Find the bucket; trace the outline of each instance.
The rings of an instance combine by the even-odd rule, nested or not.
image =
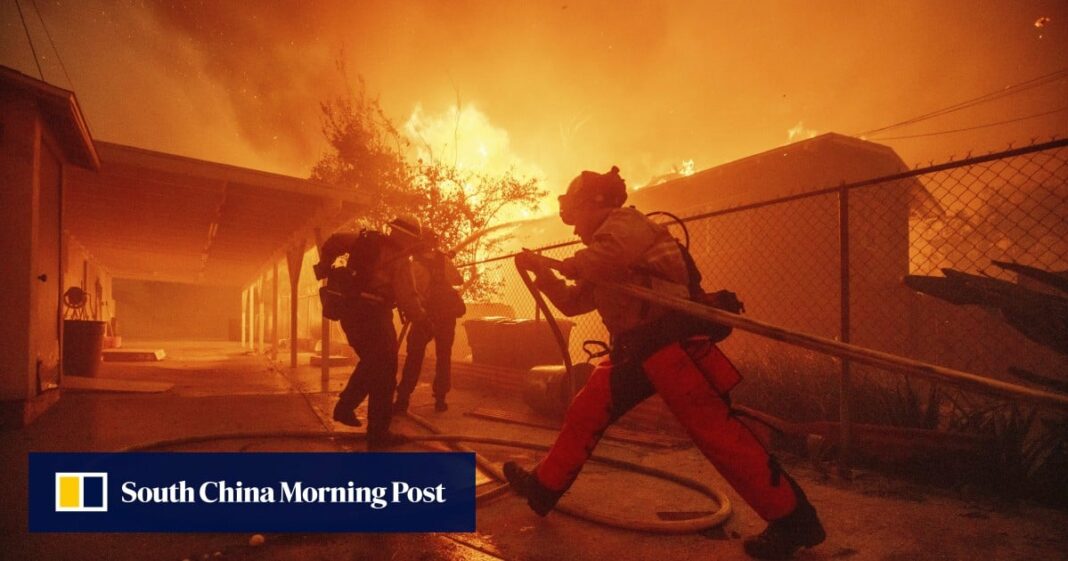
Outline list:
[[[554,418],[562,418],[574,396],[570,393],[566,368],[561,365],[548,365],[533,367],[526,376],[523,388],[523,398],[527,405],[536,412]],[[587,363],[580,363],[572,366],[575,376],[575,392],[581,390],[592,372],[593,366]]]
[[[63,343],[63,375],[71,375],[93,377],[97,375],[101,361],[106,322],[102,321],[82,320],[64,320]]]

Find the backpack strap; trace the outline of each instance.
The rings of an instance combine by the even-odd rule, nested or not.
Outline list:
[[[703,277],[687,247],[676,239],[676,243],[682,255],[688,274],[688,287],[691,299],[698,300],[703,297],[704,291],[701,285]]]

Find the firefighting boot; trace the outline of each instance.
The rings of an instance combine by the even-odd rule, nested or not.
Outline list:
[[[398,415],[405,415],[408,413],[409,405],[409,395],[404,395],[398,394],[395,401],[393,405],[393,414]]]
[[[448,410],[448,406],[444,398],[437,398],[435,401],[435,412],[444,412]]]
[[[362,426],[362,422],[356,417],[353,408],[343,401],[339,401],[335,406],[333,413],[333,420],[347,426],[358,427]]]
[[[546,488],[539,482],[534,474],[524,469],[514,462],[509,461],[503,465],[503,472],[511,487],[521,496],[525,497],[531,509],[540,516],[544,517],[553,509],[563,493],[550,490]]]
[[[771,521],[763,532],[755,537],[747,539],[744,543],[744,549],[749,556],[759,559],[775,560],[788,559],[798,550],[803,547],[808,548],[822,543],[826,537],[825,532],[814,508],[800,492],[797,507],[790,514],[782,518]]]

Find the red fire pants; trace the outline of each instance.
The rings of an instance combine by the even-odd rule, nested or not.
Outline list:
[[[655,392],[659,394],[705,456],[753,509],[766,520],[771,521],[789,515],[797,505],[797,496],[787,477],[780,474],[778,466],[750,430],[732,415],[725,396],[741,380],[738,372],[717,347],[706,339],[699,338],[663,347],[640,365],[616,364],[606,361],[597,366],[584,387],[575,397],[566,414],[563,427],[554,444],[535,472],[539,482],[550,490],[563,491],[570,487],[606,429],[621,416]]]

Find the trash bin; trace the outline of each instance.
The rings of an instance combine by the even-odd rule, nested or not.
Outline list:
[[[64,320],[63,345],[63,375],[71,375],[93,377],[97,375],[101,361],[106,322],[89,320]]]
[[[526,371],[534,366],[562,364],[561,351],[547,322],[543,320],[538,321],[531,319],[510,319],[499,317],[486,317],[466,320],[464,326],[472,353],[472,363],[490,365]],[[574,326],[574,322],[566,320],[557,320],[566,345],[569,345],[570,332]]]

